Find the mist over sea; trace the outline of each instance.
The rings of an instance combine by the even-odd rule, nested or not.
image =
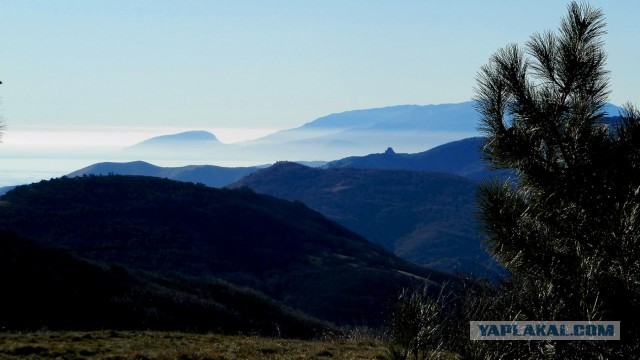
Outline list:
[[[26,184],[63,176],[72,172],[96,163],[105,162],[124,162],[141,160],[159,166],[173,167],[191,165],[214,165],[226,167],[240,167],[267,164],[259,161],[251,161],[197,158],[179,159],[156,157],[140,158],[134,154],[129,154],[119,148],[68,147],[64,148],[16,149],[10,149],[2,148],[2,155],[0,159],[0,187]]]
[[[0,146],[0,186],[19,185],[62,176],[97,163],[143,161],[162,167],[177,167],[191,165],[214,165],[224,167],[264,166],[279,161],[331,161],[353,156],[384,153],[391,147],[396,153],[419,153],[445,143],[479,135],[476,129],[478,116],[471,101],[457,104],[423,105],[404,105],[349,111],[324,116],[296,128],[281,130],[270,128],[203,128],[124,126],[20,126],[8,121]]]
[[[77,129],[60,127],[49,128],[45,127],[31,128],[9,127],[4,132],[0,146],[0,187],[33,183],[41,180],[60,177],[93,164],[103,162],[124,162],[142,160],[158,166],[215,165],[227,167],[238,167],[262,164],[261,160],[231,159],[223,154],[215,154],[218,156],[178,156],[174,154],[152,154],[144,156],[127,152],[126,148],[152,137],[189,130],[184,128],[118,127],[81,127]],[[248,140],[272,133],[275,129],[258,128],[250,129],[217,128],[211,130],[226,143]]]

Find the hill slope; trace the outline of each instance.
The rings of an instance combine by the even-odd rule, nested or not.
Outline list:
[[[379,169],[397,169],[428,172],[437,172],[454,174],[478,180],[498,175],[502,173],[489,171],[483,161],[480,149],[483,141],[483,137],[474,137],[444,144],[423,152],[410,154],[402,153],[395,153],[392,149],[388,149],[385,153],[368,155],[360,157],[349,157],[327,163],[325,168],[356,168]]]
[[[10,232],[0,230],[0,281],[3,285],[3,295],[0,299],[0,328],[7,330],[66,329],[148,329],[218,331],[234,334],[240,332],[255,332],[269,336],[275,335],[305,337],[316,336],[329,325],[286,308],[261,294],[214,279],[201,281],[191,278],[175,278],[160,277],[145,273],[128,271],[122,267],[93,263],[71,255],[68,251],[44,247]]]
[[[471,102],[456,104],[422,105],[404,105],[370,109],[348,111],[324,116],[297,128],[285,130],[246,143],[246,150],[260,149],[265,153],[275,152],[277,159],[289,159],[289,154],[295,154],[299,158],[322,160],[341,158],[348,155],[364,155],[381,148],[392,147],[410,152],[420,151],[453,140],[476,135],[476,128],[479,117]]]
[[[69,177],[73,177],[87,175],[107,175],[111,174],[120,175],[131,175],[150,176],[203,184],[212,187],[223,187],[234,182],[251,173],[256,171],[261,167],[241,167],[231,168],[208,165],[192,165],[180,167],[159,167],[143,161],[134,161],[132,162],[121,163],[107,162],[94,164],[68,174]]]
[[[246,186],[258,192],[290,200],[298,200],[400,256],[419,264],[450,271],[456,269],[462,270],[483,269],[489,257],[480,247],[481,238],[476,229],[475,214],[475,198],[476,182],[454,175],[393,170],[355,169],[346,168],[336,169],[313,169],[296,164],[283,162],[252,174],[236,183],[232,187]]]
[[[329,162],[323,167],[328,168],[353,168],[376,169],[396,169],[429,172],[438,172],[454,174],[477,180],[493,177],[510,177],[514,175],[507,171],[490,171],[483,159],[481,148],[485,139],[481,137],[472,137],[443,144],[419,153],[396,153],[392,148],[388,148],[384,153],[378,153],[361,156],[353,156]],[[620,117],[613,116],[602,119],[604,123],[609,125],[620,121]],[[621,109],[609,104],[605,109],[611,113],[618,113]]]
[[[400,259],[303,205],[245,191],[212,189],[203,186],[156,178],[129,176],[63,178],[19,187],[2,196],[0,209],[0,228],[11,228],[23,235],[50,245],[64,247],[79,256],[157,273],[197,277],[215,276],[240,285],[251,286],[288,305],[320,318],[343,323],[380,324],[391,300],[402,286],[406,286],[416,278],[429,278],[436,283],[445,280],[448,276],[415,266]]]
[[[303,125],[301,129],[356,129],[374,128],[383,129],[401,129],[460,132],[474,132],[480,116],[475,109],[473,101],[454,104],[420,105],[402,105],[379,108],[347,111],[322,117]]]

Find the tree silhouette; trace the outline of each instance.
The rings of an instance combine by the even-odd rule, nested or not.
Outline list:
[[[476,93],[478,110],[482,115],[481,130],[487,138],[482,151],[494,169],[513,169],[517,175],[517,180],[484,183],[479,190],[480,217],[488,236],[488,249],[512,275],[512,290],[517,292],[517,313],[511,315],[518,320],[622,320],[623,341],[596,346],[588,342],[559,342],[545,348],[561,358],[573,358],[582,354],[588,358],[596,356],[613,357],[637,353],[640,336],[640,319],[634,310],[640,303],[640,113],[630,106],[612,123],[603,123],[604,109],[609,91],[602,36],[606,33],[604,17],[600,10],[572,2],[558,32],[535,33],[524,47],[509,45],[494,54],[478,74]]]

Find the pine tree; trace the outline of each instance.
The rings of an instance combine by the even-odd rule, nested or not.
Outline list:
[[[496,52],[478,74],[476,96],[479,111],[482,115],[481,130],[486,137],[483,150],[488,162],[496,169],[511,169],[515,175],[512,181],[483,183],[479,192],[480,218],[488,235],[487,248],[512,275],[511,291],[517,291],[517,311],[509,315],[515,320],[621,320],[622,341],[596,344],[584,341],[554,343],[544,349],[560,358],[572,358],[580,355],[613,357],[639,353],[640,318],[637,314],[640,298],[640,113],[629,105],[620,117],[608,118],[604,111],[609,92],[609,72],[605,69],[606,57],[602,39],[605,32],[604,16],[600,10],[573,2],[568,7],[568,15],[562,19],[558,32],[535,33],[524,46],[510,45]]]

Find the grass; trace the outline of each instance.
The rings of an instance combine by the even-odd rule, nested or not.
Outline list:
[[[387,347],[383,341],[372,339],[333,339],[312,341],[246,336],[228,336],[216,334],[198,334],[171,332],[143,331],[92,331],[86,332],[38,331],[21,333],[11,332],[0,333],[0,359],[108,359],[112,360],[127,359],[145,360],[150,359],[176,359],[185,360],[192,359],[203,360],[207,359],[218,360],[245,359],[328,359],[388,359]]]

